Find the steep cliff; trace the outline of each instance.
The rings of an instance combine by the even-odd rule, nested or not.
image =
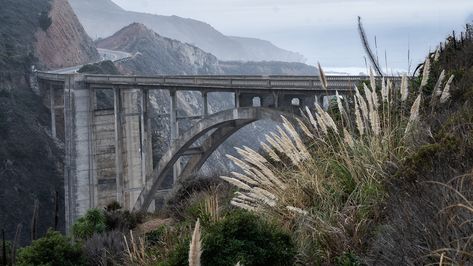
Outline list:
[[[135,58],[119,64],[119,68],[123,73],[130,74],[215,74],[221,73],[218,67],[218,61],[216,57],[192,45],[182,43],[178,41],[163,37],[148,29],[142,24],[134,23],[117,32],[112,36],[97,43],[97,47],[115,50],[126,51],[135,54]]]
[[[99,58],[94,45],[87,36],[66,2],[62,0],[2,0],[0,11],[0,174],[0,229],[5,229],[6,240],[13,240],[17,226],[21,224],[20,244],[27,244],[32,236],[39,237],[43,236],[48,228],[55,226],[55,208],[57,203],[58,211],[57,230],[63,230],[64,226],[63,143],[51,137],[50,115],[43,99],[33,92],[29,86],[29,77],[31,73],[31,65],[53,68],[88,62]],[[35,202],[37,202],[37,223],[34,228],[32,224]]]
[[[241,40],[237,40],[221,33],[205,22],[173,16],[166,16],[127,11],[119,7],[110,0],[69,0],[74,10],[87,31],[92,38],[103,38],[108,37],[124,27],[134,22],[142,23],[160,35],[194,45],[216,56],[221,60],[268,61],[273,61],[275,60],[293,62],[303,62],[306,60],[299,54],[282,49],[271,44],[268,51],[268,42],[261,46],[262,42],[258,40],[247,38]]]
[[[36,55],[45,66],[50,69],[60,68],[83,64],[99,60],[100,57],[92,41],[85,31],[74,13],[67,0],[51,0],[51,8],[49,12],[49,19],[45,17],[40,29],[36,34]]]

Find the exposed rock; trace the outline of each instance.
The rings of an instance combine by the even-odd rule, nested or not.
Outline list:
[[[120,70],[127,74],[179,74],[183,75],[202,74],[218,74],[221,72],[218,66],[218,61],[216,57],[192,45],[182,43],[178,41],[163,37],[149,29],[142,24],[137,23],[133,23],[118,32],[112,36],[97,43],[98,47],[114,50],[126,51],[135,54],[135,58],[119,64]]]
[[[50,69],[68,67],[87,63],[99,60],[100,57],[92,41],[85,31],[74,13],[67,0],[53,0],[51,9],[49,13],[52,22],[46,30],[39,30],[36,35],[37,42],[36,45],[36,55],[43,64]]]
[[[121,8],[109,0],[69,0],[74,10],[83,24],[87,32],[94,38],[103,38],[108,37],[124,27],[134,22],[142,23],[160,35],[194,45],[204,50],[213,54],[222,60],[264,61],[262,60],[272,61],[305,62],[304,57],[299,54],[279,48],[268,42],[255,39],[247,38],[236,39],[225,35],[215,29],[210,25],[206,23],[192,19],[183,18],[176,16],[166,16],[127,11]]]

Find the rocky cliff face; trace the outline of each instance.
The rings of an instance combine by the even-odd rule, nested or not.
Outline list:
[[[173,75],[216,75],[220,74],[235,75],[314,75],[317,73],[316,68],[302,63],[294,63],[273,61],[255,62],[227,61],[220,61],[213,55],[202,50],[197,47],[161,36],[156,33],[142,24],[134,23],[119,31],[109,38],[103,39],[97,42],[97,47],[115,50],[125,51],[136,55],[132,59],[116,64],[121,72],[125,74],[158,75],[166,74]]]
[[[32,65],[54,68],[78,64],[98,59],[98,55],[94,45],[87,36],[65,0],[2,0],[0,11],[0,161],[0,229],[5,229],[6,240],[13,240],[18,225],[22,226],[19,238],[21,245],[27,244],[31,239],[31,225],[35,203],[38,202],[36,238],[41,237],[46,233],[47,229],[55,226],[55,206],[58,202],[59,210],[58,230],[64,230],[64,196],[63,155],[62,144],[59,140],[51,138],[50,114],[42,99],[27,86]]]
[[[178,74],[182,75],[203,74],[219,74],[220,70],[218,66],[218,61],[216,57],[194,46],[182,43],[178,41],[163,37],[149,29],[142,24],[134,23],[122,29],[109,38],[102,40],[97,43],[98,47],[114,50],[126,51],[135,54],[133,59],[119,64],[119,68],[123,73],[130,74]]]
[[[293,62],[303,62],[306,60],[299,54],[282,49],[266,42],[249,38],[244,38],[240,40],[225,35],[215,29],[210,25],[200,21],[173,16],[165,16],[126,11],[116,5],[110,0],[69,0],[76,13],[90,36],[94,38],[104,38],[110,36],[122,28],[134,22],[139,22],[161,35],[170,38],[194,45],[216,56],[222,60],[261,61],[259,60],[273,61],[275,60]]]
[[[46,21],[42,22],[41,28],[36,34],[36,55],[45,66],[50,69],[60,68],[83,64],[99,60],[100,58],[94,44],[83,28],[69,4],[66,0],[53,0],[51,3],[51,8],[49,12],[50,22]]]

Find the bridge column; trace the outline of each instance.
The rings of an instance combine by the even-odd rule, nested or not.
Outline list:
[[[140,102],[141,106],[140,111],[140,126],[141,148],[140,146],[141,154],[141,164],[142,180],[143,184],[146,184],[149,172],[149,158],[148,158],[151,154],[148,153],[149,149],[148,150],[149,140],[149,115],[148,111],[149,107],[149,95],[147,90],[141,89],[141,97]]]
[[[51,118],[51,127],[52,137],[55,138],[56,138],[56,111],[55,98],[55,94],[54,87],[52,83],[49,83],[50,110]]]
[[[115,157],[116,179],[116,194],[117,200],[123,207],[124,201],[123,196],[124,192],[123,181],[123,146],[122,123],[122,103],[121,90],[115,86],[114,91],[114,113],[115,123],[114,121],[115,127]]]
[[[273,98],[274,104],[274,108],[279,108],[279,94],[280,93],[273,91]]]
[[[235,108],[239,108],[240,106],[240,92],[237,90],[234,94],[234,95],[235,105],[234,103]]]
[[[209,114],[208,109],[208,94],[205,90],[204,92],[202,92],[203,108],[203,115],[204,117],[208,115]]]
[[[321,94],[320,95],[316,95],[316,100],[317,104],[319,104],[323,109],[324,105],[324,99],[325,95]]]
[[[90,143],[91,139],[91,110],[90,99],[91,95],[85,84],[81,75],[66,75],[64,83],[64,114],[65,146],[65,175],[64,173],[65,198],[66,229],[70,228],[77,218],[85,214],[87,210],[94,207],[93,190],[94,178],[92,170],[93,166],[90,159],[93,154]]]
[[[177,102],[176,91],[171,89],[170,94],[171,98],[170,109],[170,120],[171,142],[171,147],[175,144],[178,138],[178,134],[177,111]],[[181,171],[180,163],[180,159],[174,164],[173,169],[173,183],[175,182]]]

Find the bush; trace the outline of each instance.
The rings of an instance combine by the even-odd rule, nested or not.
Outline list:
[[[126,233],[130,230],[135,229],[137,225],[143,222],[144,216],[142,213],[131,212],[127,210],[123,211],[122,208],[118,202],[113,202],[106,207],[106,211],[104,213],[106,229],[109,231],[116,230]]]
[[[113,231],[100,234],[95,234],[85,242],[83,247],[87,262],[88,265],[116,265],[122,263],[124,259],[126,247],[124,236],[121,232],[117,231]]]
[[[8,241],[2,242],[4,241],[0,241],[0,265],[9,265],[9,264],[11,261],[11,256],[12,246],[10,242]]]
[[[30,246],[20,249],[17,261],[19,265],[31,265],[70,266],[85,265],[85,261],[80,247],[77,243],[73,243],[68,237],[62,235],[58,232],[49,230],[45,237],[35,240]]]
[[[100,233],[104,232],[106,227],[105,223],[106,219],[104,214],[101,210],[95,209],[91,209],[87,211],[85,216],[78,219],[74,224],[72,228],[72,232],[75,238],[82,239],[84,240],[89,238],[95,233]]]
[[[49,27],[50,27],[52,23],[52,19],[49,16],[47,11],[44,11],[40,13],[39,20],[39,24],[41,28],[43,31],[47,31]]]
[[[264,221],[257,216],[246,211],[237,210],[228,214],[224,219],[209,228],[204,235],[203,244],[202,265],[234,265],[238,262],[246,266],[257,265],[292,265],[295,254],[295,249],[288,234],[275,226]]]

